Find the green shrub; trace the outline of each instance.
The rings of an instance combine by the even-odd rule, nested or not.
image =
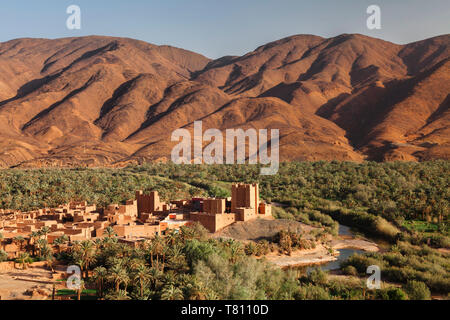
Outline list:
[[[340,223],[362,231],[367,234],[386,239],[392,242],[396,241],[399,234],[400,234],[400,230],[394,226],[389,222],[383,218],[378,216],[375,216],[366,212],[353,210],[350,210],[343,208],[331,210],[327,208],[323,208],[320,210],[329,214]]]
[[[351,265],[349,265],[345,266],[342,270],[342,272],[346,275],[354,276],[358,276],[358,271],[355,267]]]
[[[354,254],[346,260],[341,263],[341,268],[345,268],[348,266],[352,266],[356,269],[359,274],[366,274],[367,268],[372,265],[378,265],[381,269],[384,265],[384,262],[382,260],[372,257],[371,258],[368,254],[364,255],[358,254]]]
[[[197,261],[202,260],[207,260],[211,254],[213,254],[215,251],[214,247],[209,243],[207,242],[201,242],[195,239],[191,240],[186,241],[185,247],[184,249],[186,253],[186,257],[189,264],[192,267]]]
[[[8,260],[8,255],[4,250],[0,250],[0,262],[3,262]]]
[[[328,300],[330,299],[330,295],[326,289],[320,286],[310,284],[301,287],[298,291],[295,298],[298,300]]]
[[[428,300],[431,298],[431,294],[429,288],[422,282],[412,280],[414,281],[408,281],[405,287],[405,290],[411,300]]]
[[[306,280],[311,283],[317,285],[323,285],[327,283],[328,281],[328,276],[326,272],[319,268],[315,268],[310,272],[309,273]]]
[[[402,289],[398,288],[391,288],[393,289],[389,289],[387,292],[390,301],[391,300],[405,300],[407,299],[407,295],[406,294]]]

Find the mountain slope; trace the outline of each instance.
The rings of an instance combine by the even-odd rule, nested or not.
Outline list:
[[[96,36],[50,40],[44,39],[17,39],[0,44],[0,166],[121,165],[130,162],[149,160],[168,160],[174,143],[170,141],[171,132],[180,127],[191,129],[195,120],[203,120],[203,129],[217,128],[223,131],[230,128],[280,129],[280,160],[346,160],[359,161],[366,159],[381,161],[449,158],[450,128],[449,99],[450,35],[445,35],[405,45],[399,45],[365,36],[344,34],[330,39],[309,35],[297,35],[269,43],[241,57],[228,56],[213,61],[193,52],[167,46],[158,46],[132,39]]]

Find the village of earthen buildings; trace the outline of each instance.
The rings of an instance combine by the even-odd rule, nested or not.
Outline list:
[[[119,241],[135,246],[140,242],[158,235],[163,236],[171,230],[177,231],[183,226],[187,226],[197,222],[204,226],[209,232],[214,233],[238,221],[247,221],[259,218],[270,219],[272,215],[270,205],[259,199],[259,184],[233,184],[231,198],[193,198],[189,200],[181,200],[162,202],[157,191],[153,191],[147,194],[137,190],[135,200],[126,201],[124,205],[112,204],[104,208],[99,208],[95,205],[90,205],[86,202],[74,202],[51,209],[43,209],[27,212],[0,210],[0,233],[4,236],[0,241],[0,246],[8,255],[8,259],[15,259],[20,253],[20,247],[14,239],[21,237],[30,244],[33,240],[31,234],[44,228],[48,227],[47,241],[51,245],[55,239],[66,235],[70,243],[87,240],[93,240],[107,236],[105,231],[108,227],[112,228]]]

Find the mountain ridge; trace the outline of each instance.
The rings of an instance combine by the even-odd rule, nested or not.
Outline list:
[[[330,38],[308,35],[294,35],[265,44],[242,56],[227,56],[212,60],[194,52],[166,45],[160,46],[128,38],[96,36],[54,39],[14,39],[0,44],[0,167],[80,166],[117,166],[145,161],[168,161],[174,144],[170,138],[171,131],[183,127],[192,130],[193,121],[202,120],[204,128],[233,128],[280,129],[280,160],[340,160],[361,161],[365,160],[388,161],[398,160],[417,161],[449,158],[450,105],[450,35],[443,35],[403,45],[356,34],[344,34]]]

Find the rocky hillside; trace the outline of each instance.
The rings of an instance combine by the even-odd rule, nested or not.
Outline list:
[[[122,165],[132,162],[168,160],[174,143],[170,141],[171,132],[180,127],[192,128],[195,120],[203,120],[203,130],[210,128],[272,128],[280,130],[280,160],[344,160],[361,161],[365,159],[381,161],[400,160],[416,161],[450,157],[450,34],[406,45],[399,45],[365,36],[344,34],[330,39],[309,35],[297,35],[267,44],[241,57],[227,57],[211,60],[192,52],[168,46],[158,46],[131,39],[94,36],[51,40],[43,39],[18,39],[0,44],[0,167],[21,166],[28,167],[85,165],[89,166]]]

